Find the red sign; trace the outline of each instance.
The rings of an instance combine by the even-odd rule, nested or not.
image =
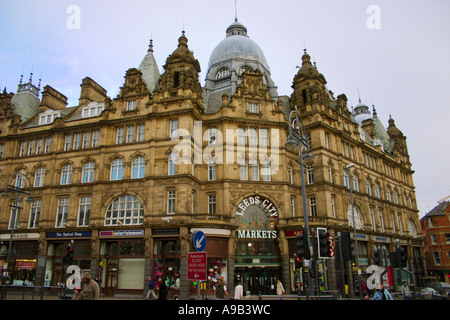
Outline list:
[[[188,273],[188,280],[205,281],[207,280],[207,256],[206,252],[191,252],[193,253],[188,253],[188,261],[187,265]]]

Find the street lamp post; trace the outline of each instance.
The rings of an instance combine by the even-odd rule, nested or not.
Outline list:
[[[31,202],[32,201],[30,197],[31,193],[31,184],[28,178],[25,174],[19,172],[10,176],[6,185],[5,190],[2,194],[2,197],[8,197],[10,196],[8,192],[16,192],[16,199],[14,203],[9,206],[14,209],[11,220],[11,231],[8,249],[6,261],[7,268],[8,268],[12,253],[12,245],[16,220],[18,214],[22,208],[19,204],[19,200],[23,195],[27,195],[28,197],[26,201]],[[28,180],[29,188],[27,189],[25,188],[25,184]]]
[[[296,110],[292,110],[289,115],[289,136],[285,146],[298,146],[299,152],[299,161],[301,172],[301,183],[303,203],[304,223],[304,228],[305,250],[310,250],[310,242],[309,229],[308,216],[306,202],[306,196],[304,176],[304,160],[307,165],[313,163],[313,155],[309,151],[308,141],[305,137],[306,133],[303,123],[300,116]],[[309,272],[308,279],[309,294],[308,295],[309,297],[314,294],[314,289],[313,280],[311,276],[312,269],[313,265],[313,257],[311,257],[308,268]],[[306,153],[303,157],[302,149],[303,145],[306,149]],[[295,128],[292,127],[293,121],[297,121],[297,127]]]
[[[350,199],[351,201],[352,218],[353,224],[354,237],[355,245],[356,260],[357,272],[358,287],[359,287],[360,297],[362,300],[362,290],[360,276],[359,271],[360,273],[359,262],[359,257],[357,240],[356,225],[355,221],[354,204],[352,192],[352,179],[350,174],[350,170],[354,165],[355,164],[351,163],[347,165],[346,166],[347,174],[349,178]]]

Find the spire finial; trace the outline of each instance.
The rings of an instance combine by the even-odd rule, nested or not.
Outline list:
[[[237,1],[235,0],[235,22],[238,22],[237,11]]]
[[[359,103],[361,103],[360,92],[359,91],[359,87],[357,87],[358,95]]]

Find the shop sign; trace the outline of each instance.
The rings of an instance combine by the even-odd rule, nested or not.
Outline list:
[[[275,230],[238,230],[237,233],[237,237],[240,238],[247,238],[266,239],[273,239],[277,238],[277,231]]]
[[[267,210],[271,217],[275,217],[278,216],[278,212],[277,212],[276,208],[271,201],[267,199],[261,200],[259,196],[249,196],[241,201],[241,202],[238,206],[236,213],[236,215],[238,215],[242,216],[246,208],[252,205],[261,206],[262,210]]]
[[[35,267],[35,260],[18,260],[16,261],[18,269],[34,269]]]
[[[48,232],[47,234],[47,238],[76,238],[85,237],[87,238],[92,236],[92,232],[90,231],[76,231],[72,232]]]
[[[39,239],[40,235],[39,233],[14,233],[13,236],[13,240],[18,240],[35,239]],[[9,240],[11,237],[10,233],[6,234],[1,234],[0,236],[0,240]]]
[[[99,234],[100,237],[126,237],[143,236],[145,235],[145,231],[143,229],[141,230],[118,230],[104,231],[100,231]]]

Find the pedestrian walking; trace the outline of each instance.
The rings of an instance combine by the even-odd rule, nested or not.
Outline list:
[[[389,291],[386,287],[385,289],[383,284],[380,284],[380,285],[379,289],[377,289],[372,300],[394,300]]]
[[[165,278],[160,278],[158,279],[159,283],[159,293],[158,300],[167,300],[168,288],[167,289]]]
[[[411,292],[408,285],[407,284],[407,283],[404,279],[402,286],[401,285],[401,290],[403,297],[404,300],[410,300],[411,298]]]
[[[94,280],[91,279],[91,275],[89,273],[85,273],[82,278],[83,286],[83,287],[80,293],[76,294],[75,300],[98,300],[100,295],[100,291],[98,283]]]
[[[243,298],[243,287],[240,280],[239,282],[238,280],[238,283],[236,287],[235,288],[235,294],[234,299],[237,300],[242,300]]]
[[[155,300],[157,300],[157,297],[155,293],[155,284],[151,276],[150,278],[149,276],[148,281],[148,290],[146,298],[146,300],[150,300],[151,295],[153,297],[154,297]]]
[[[221,277],[219,278],[214,290],[215,291],[216,299],[217,300],[224,300],[225,296],[225,295],[229,298],[230,298],[229,293],[228,295],[226,284],[225,286],[223,277]]]
[[[282,300],[282,297],[285,293],[285,291],[281,281],[278,278],[277,283],[277,295],[278,295],[280,300]]]

